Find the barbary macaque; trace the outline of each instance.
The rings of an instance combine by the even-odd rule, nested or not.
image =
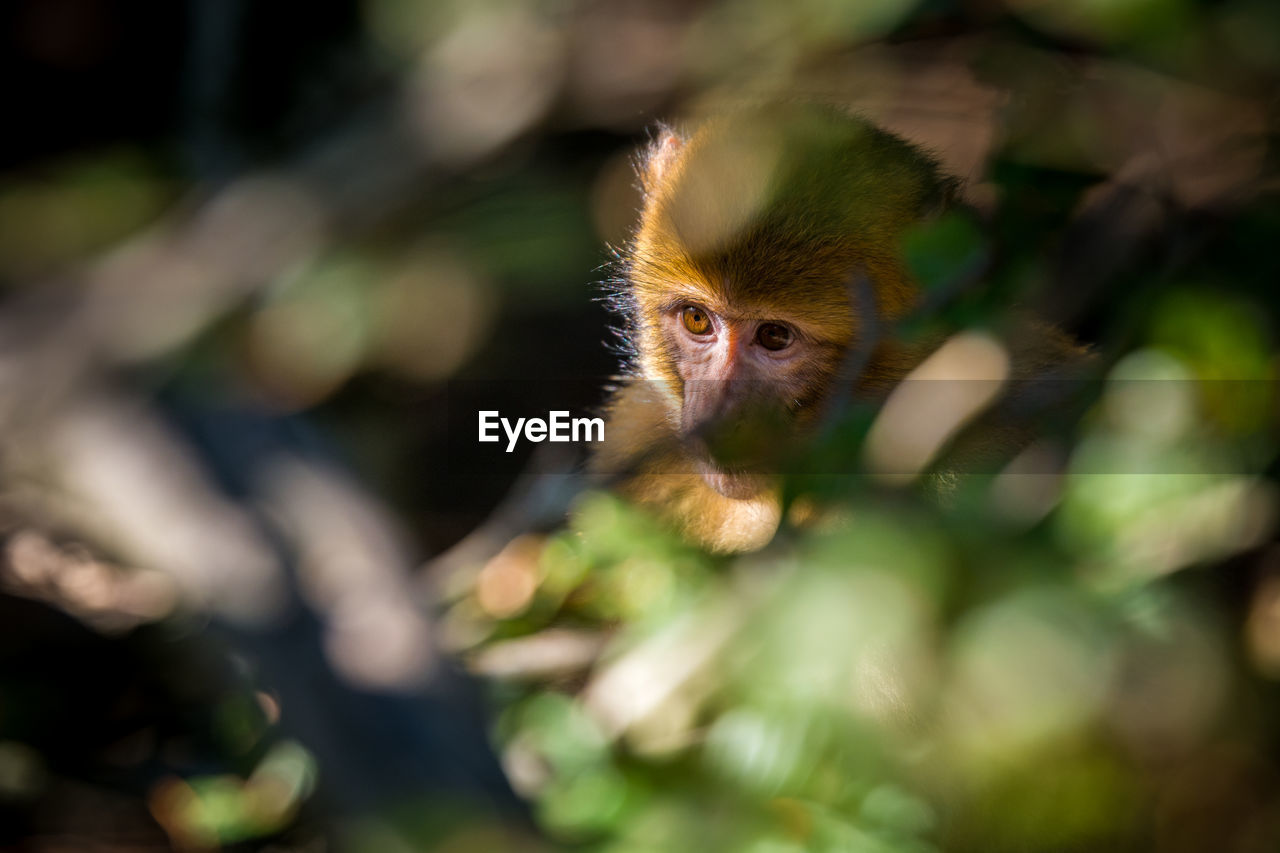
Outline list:
[[[614,298],[625,318],[624,336],[630,351],[629,372],[609,402],[606,440],[592,461],[593,470],[620,478],[620,491],[672,522],[685,537],[715,552],[754,550],[771,540],[781,518],[776,466],[783,453],[818,425],[836,394],[882,392],[921,363],[941,341],[926,347],[869,339],[872,328],[887,328],[921,303],[921,293],[902,256],[902,238],[909,228],[955,204],[959,184],[922,151],[865,120],[824,104],[784,103],[739,110],[708,120],[689,136],[663,129],[638,163],[643,205],[634,238],[621,256]],[[1012,345],[1013,374],[1024,375],[1081,353],[1062,333],[1038,326]],[[852,350],[865,345],[869,350],[855,383],[841,381]]]

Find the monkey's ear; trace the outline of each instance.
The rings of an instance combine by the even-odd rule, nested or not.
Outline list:
[[[653,141],[642,154],[637,169],[641,188],[647,197],[662,183],[672,164],[677,160],[687,141],[684,137],[669,127],[660,126]]]

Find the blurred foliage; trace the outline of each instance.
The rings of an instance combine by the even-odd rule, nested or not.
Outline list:
[[[1177,295],[1157,313],[1150,336],[1170,350],[1143,349],[1121,361],[1080,430],[1064,470],[964,477],[947,500],[880,490],[867,478],[842,478],[842,493],[823,496],[842,516],[830,529],[790,528],[763,553],[715,560],[691,552],[608,495],[584,496],[569,527],[543,543],[521,609],[500,619],[454,605],[491,625],[481,649],[566,624],[608,632],[609,646],[583,688],[508,686],[500,731],[509,769],[554,833],[601,850],[850,850],[1269,849],[1280,836],[1273,768],[1275,689],[1258,675],[1272,665],[1270,600],[1251,602],[1259,634],[1244,633],[1240,612],[1209,592],[1221,558],[1262,547],[1274,526],[1275,491],[1256,465],[1231,457],[1233,431],[1213,422],[1213,400],[1184,378],[1203,363],[1170,355],[1208,334],[1198,322],[1192,339],[1166,337],[1170,316],[1198,303]],[[1274,436],[1275,422],[1253,424]]]
[[[104,249],[151,223],[174,198],[174,185],[161,176],[152,164],[136,152],[117,151],[81,160],[60,163],[38,175],[0,181],[0,275],[11,279],[43,273],[52,265],[81,260]]]
[[[9,16],[9,75],[58,118],[18,115],[0,183],[0,358],[5,596],[41,601],[67,622],[14,617],[0,672],[0,844],[65,849],[67,837],[135,847],[313,849],[318,825],[355,850],[853,851],[1280,850],[1280,551],[1276,548],[1280,267],[1276,156],[1280,7],[1267,0],[1013,0],[974,4],[931,0],[665,0],[370,0],[316,4],[312,14],[247,3],[189,2],[167,77],[146,63],[120,4],[28,1]],[[437,665],[394,530],[418,554],[437,554],[478,528],[520,473],[447,433],[451,382],[610,374],[615,368],[592,282],[639,205],[629,158],[657,120],[681,120],[734,100],[799,95],[841,103],[928,147],[963,184],[964,208],[915,229],[901,249],[927,293],[926,308],[895,331],[914,339],[976,331],[1000,339],[1033,311],[1092,345],[1099,375],[1079,420],[1062,419],[1002,470],[896,486],[851,470],[879,413],[855,405],[826,430],[786,486],[788,516],[774,543],[756,555],[709,557],[607,492],[580,495],[566,523],[505,541],[498,554],[426,579],[446,592],[439,634],[487,683],[503,770],[534,811],[536,834],[442,794],[394,786],[421,766],[464,788],[467,744],[439,759],[405,718],[453,744],[452,717],[396,703]],[[292,584],[280,635],[262,633],[216,665],[177,639],[272,606],[279,578]],[[378,500],[342,480],[299,474],[262,449],[282,433],[301,457],[338,459]],[[123,390],[154,418],[115,429],[82,403]],[[373,744],[382,788],[321,752],[333,743]],[[275,653],[281,692],[254,682],[253,657]],[[312,666],[361,691],[350,704],[333,703]],[[510,408],[547,406],[533,382],[505,391]],[[56,141],[81,116],[134,118]],[[129,650],[109,655],[80,635],[86,625]],[[169,476],[197,495],[188,507],[154,484]],[[94,542],[109,560],[27,526]],[[167,445],[156,423],[196,425]],[[297,552],[289,573],[269,559],[274,549]],[[65,104],[69,79],[90,94]],[[161,668],[160,686],[128,677]]]

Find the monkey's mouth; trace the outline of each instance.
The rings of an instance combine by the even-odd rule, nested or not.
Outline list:
[[[729,468],[719,465],[706,454],[699,454],[696,458],[696,466],[698,473],[707,485],[722,496],[738,500],[747,500],[758,496],[769,488],[771,478],[765,474],[738,468]]]
[[[773,411],[752,412],[752,417],[743,416],[711,422],[692,430],[684,437],[686,453],[695,461],[696,470],[706,484],[722,496],[739,500],[755,498],[770,489],[775,480],[770,474],[778,470],[787,438],[776,421],[763,417]]]

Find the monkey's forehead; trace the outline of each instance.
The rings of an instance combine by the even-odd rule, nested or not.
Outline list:
[[[895,256],[864,232],[834,233],[821,231],[799,222],[763,227],[745,227],[704,244],[659,223],[642,230],[636,241],[632,258],[632,275],[637,284],[665,289],[673,285],[695,287],[720,299],[742,305],[753,302],[774,303],[781,296],[822,296],[829,292],[840,296],[853,269]]]

